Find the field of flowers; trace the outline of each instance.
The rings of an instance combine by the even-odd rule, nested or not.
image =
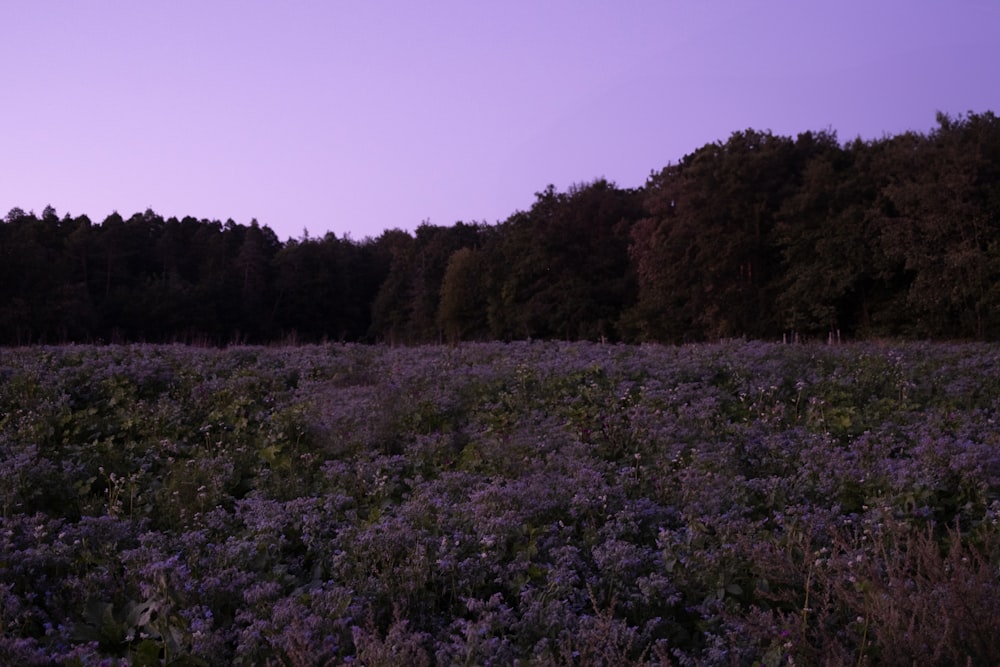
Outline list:
[[[1000,664],[1000,347],[984,345],[923,344],[779,345],[737,342],[681,347],[536,342],[399,349],[359,346],[205,349],[174,346],[75,346],[0,350],[0,665],[753,665],[814,664],[957,665]]]

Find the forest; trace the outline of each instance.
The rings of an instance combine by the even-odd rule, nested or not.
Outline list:
[[[841,143],[833,130],[804,132],[793,138],[750,129],[704,146],[650,176],[642,188],[622,188],[603,178],[560,191],[551,185],[537,193],[531,207],[495,224],[459,221],[449,227],[422,223],[413,233],[394,228],[362,241],[332,233],[283,241],[265,224],[161,216],[150,209],[126,218],[114,212],[99,223],[47,207],[40,216],[14,207],[0,223],[0,345],[119,342],[176,342],[214,345],[343,341],[399,344],[536,339],[682,343],[730,339],[873,339],[998,340],[1000,332],[1000,121],[991,111],[953,117],[940,113],[932,130]]]

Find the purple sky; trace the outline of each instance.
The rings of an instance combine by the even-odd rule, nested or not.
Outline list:
[[[266,223],[284,240],[329,232],[361,239],[395,227],[412,230],[424,220],[440,225],[477,221],[494,223],[531,206],[536,191],[605,177],[624,187],[641,186],[649,174],[703,145],[750,127],[792,136],[804,130],[834,129],[841,141],[932,129],[936,112],[1000,111],[1000,4],[997,0],[681,1],[411,0],[338,2],[38,0],[6,3],[0,14],[0,218],[14,205],[40,214],[45,205],[99,222],[115,209],[125,216],[150,208],[161,215]]]

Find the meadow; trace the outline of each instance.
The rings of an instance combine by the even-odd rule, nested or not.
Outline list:
[[[734,341],[682,347],[529,342],[400,348],[354,345],[288,347],[72,346],[0,349],[0,664],[21,665],[742,665],[1000,665],[1000,347],[995,345],[897,342],[787,345]]]

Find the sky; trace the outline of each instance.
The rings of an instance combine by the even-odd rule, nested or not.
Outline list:
[[[51,204],[60,216],[87,214],[96,224],[115,211],[126,217],[150,209],[161,215],[268,225],[283,240],[334,234],[360,240],[395,228],[413,230],[420,224],[497,223],[532,205],[536,192],[605,178],[622,187],[640,187],[650,175],[698,148],[750,128],[792,137],[803,131],[834,130],[841,142],[933,129],[936,113],[1000,112],[1000,0],[627,0],[366,0],[362,1],[152,0],[0,0],[0,219],[14,206],[38,213]]]

